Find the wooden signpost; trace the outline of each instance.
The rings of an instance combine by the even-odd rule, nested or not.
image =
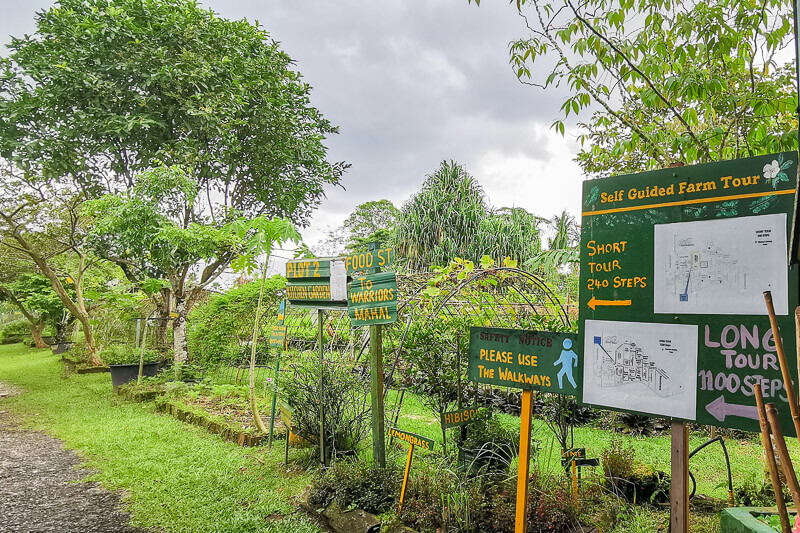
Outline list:
[[[541,331],[478,327],[470,327],[469,380],[504,387],[522,388],[521,424],[516,504],[515,533],[525,533],[527,525],[527,507],[533,408],[533,390],[540,390],[569,395],[578,395],[581,389],[580,358],[573,348],[578,338],[575,334]]]
[[[346,258],[344,262],[346,271],[353,279],[349,286],[347,295],[348,313],[353,327],[369,326],[372,418],[373,459],[379,468],[385,468],[384,395],[383,384],[382,325],[397,321],[397,292],[396,273],[379,271],[393,263],[394,253],[392,248],[380,249],[380,243],[370,243],[368,252],[353,255]],[[364,275],[357,275],[360,271]]]
[[[326,309],[341,309],[347,306],[347,276],[344,258],[315,258],[288,261],[286,266],[287,288],[287,296],[290,304],[296,307],[308,308],[317,310],[318,333],[318,346],[320,362],[320,398],[325,385],[324,337],[324,318]],[[324,435],[325,421],[325,405],[320,403],[320,458],[323,466],[327,466],[327,458]]]
[[[790,332],[794,322],[788,312],[798,305],[798,266],[789,267],[787,254],[796,185],[797,153],[789,152],[701,165],[680,167],[584,182],[580,259],[580,350],[583,355],[583,404],[672,418],[672,532],[684,533],[688,526],[688,444],[685,421],[757,432],[759,428],[753,389],[759,385],[765,396],[785,404],[786,391],[777,353],[777,344],[762,293],[772,291],[778,327]],[[779,410],[784,428],[794,431],[788,406]],[[786,354],[795,354],[794,337],[785,337]]]
[[[388,433],[389,437],[395,438],[399,440],[409,443],[409,448],[402,487],[401,492],[400,500],[398,508],[399,513],[402,509],[411,467],[413,456],[414,447],[418,445],[421,449],[432,450],[434,446],[434,440],[412,433],[400,430],[389,426]]]

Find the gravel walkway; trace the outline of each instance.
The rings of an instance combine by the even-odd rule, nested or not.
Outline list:
[[[129,526],[129,516],[119,509],[119,496],[102,488],[98,484],[77,482],[91,472],[76,468],[80,461],[74,452],[63,450],[61,442],[42,433],[24,429],[18,417],[3,409],[3,398],[20,392],[0,382],[0,532],[107,533],[142,533],[146,531]]]

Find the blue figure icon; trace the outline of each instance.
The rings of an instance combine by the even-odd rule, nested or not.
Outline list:
[[[553,364],[558,367],[559,363],[562,367],[558,374],[559,388],[563,388],[562,382],[564,374],[575,389],[577,387],[572,374],[573,367],[576,367],[578,363],[578,356],[572,349],[572,339],[565,339],[563,342],[563,349],[558,360]]]

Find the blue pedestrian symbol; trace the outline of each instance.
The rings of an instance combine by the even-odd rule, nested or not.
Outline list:
[[[559,388],[563,388],[563,376],[566,375],[573,388],[578,388],[572,374],[573,368],[577,366],[578,362],[578,355],[571,349],[573,344],[571,339],[565,339],[563,342],[563,349],[558,360],[554,362],[554,366],[562,365],[557,377],[558,377]]]

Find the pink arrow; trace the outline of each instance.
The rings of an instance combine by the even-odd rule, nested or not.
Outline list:
[[[721,395],[706,406],[706,411],[719,421],[723,423],[727,416],[737,416],[757,420],[759,419],[757,406],[753,406],[733,404],[726,403],[723,395]]]

